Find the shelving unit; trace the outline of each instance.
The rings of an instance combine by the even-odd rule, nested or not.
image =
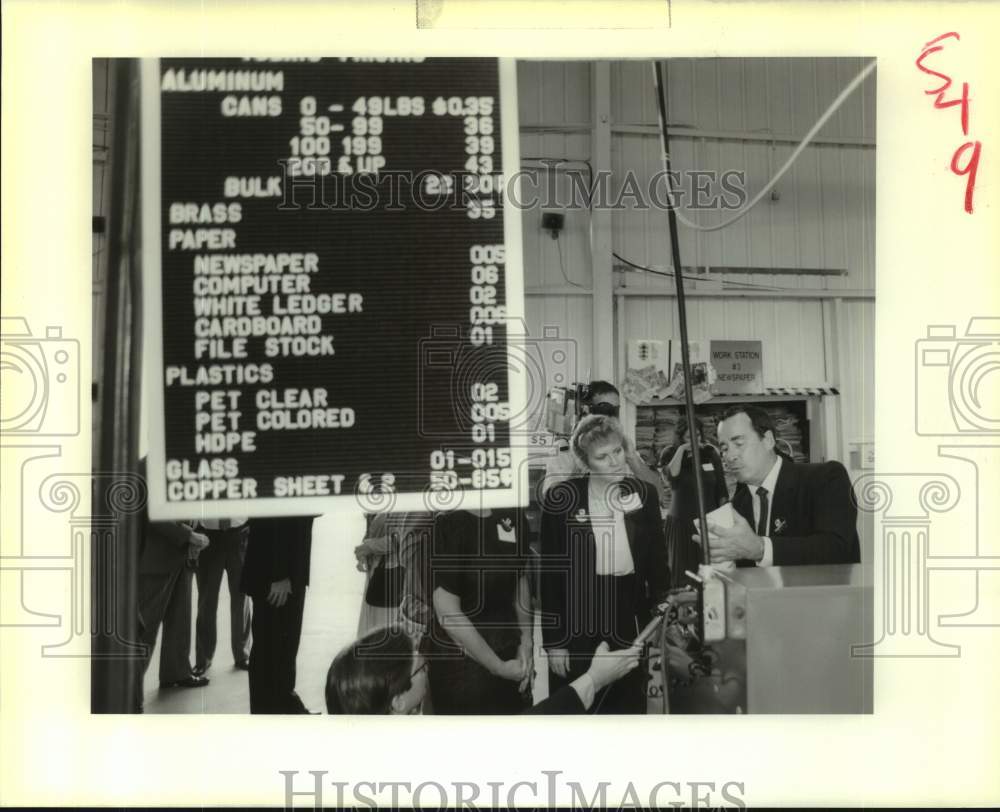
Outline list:
[[[696,406],[704,440],[718,448],[717,431],[718,417],[732,405],[741,403],[758,406],[767,410],[775,421],[779,446],[797,462],[813,462],[827,459],[824,396],[837,394],[836,390],[829,389],[815,394],[778,394],[719,396]],[[647,464],[655,465],[662,450],[673,444],[674,426],[686,409],[683,401],[670,398],[639,404],[626,403],[622,413],[625,423],[635,440],[637,451]],[[736,483],[727,476],[727,484],[732,494]]]

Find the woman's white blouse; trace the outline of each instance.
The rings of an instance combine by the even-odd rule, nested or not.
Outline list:
[[[602,494],[597,496],[592,489],[589,495],[590,507],[590,522],[594,532],[596,560],[596,574],[618,576],[634,573],[634,563],[629,545],[623,510],[618,505],[610,506]]]

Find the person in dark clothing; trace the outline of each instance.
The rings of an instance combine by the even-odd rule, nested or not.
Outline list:
[[[541,529],[541,595],[543,646],[548,657],[550,691],[583,674],[601,642],[608,643],[612,651],[629,648],[669,589],[670,578],[658,499],[654,488],[631,476],[627,461],[627,444],[620,424],[615,418],[590,414],[577,424],[570,445],[587,474],[570,478],[545,492]],[[589,711],[593,713],[644,713],[647,707],[644,672],[638,669],[600,694]]]
[[[226,573],[230,599],[230,643],[235,668],[248,669],[251,629],[251,614],[249,601],[240,588],[243,564],[245,557],[249,527],[245,518],[231,519],[201,519],[197,528],[209,538],[210,544],[199,556],[196,577],[198,590],[194,674],[204,674],[211,668],[216,648],[218,603],[223,573]]]
[[[197,555],[209,546],[209,538],[194,529],[192,522],[150,521],[147,507],[143,514],[143,546],[139,557],[138,610],[142,626],[141,641],[146,648],[142,668],[137,671],[139,697],[143,697],[142,682],[156,644],[159,628],[163,628],[159,665],[160,688],[202,688],[210,682],[206,677],[194,674],[190,663],[192,580]],[[147,475],[147,462],[144,457],[139,463],[138,474],[145,479]]]
[[[253,640],[248,669],[251,714],[286,714],[309,713],[295,691],[296,662],[301,632],[305,595],[309,580],[313,516],[252,519],[242,577],[242,590],[253,602],[252,629]]]
[[[708,526],[712,562],[736,561],[737,566],[778,566],[859,563],[860,546],[857,528],[857,511],[848,474],[841,462],[830,460],[820,463],[797,463],[776,451],[776,427],[766,411],[752,405],[737,404],[721,416],[718,432],[720,447],[729,467],[739,483],[733,497],[734,525],[730,527]]]
[[[333,714],[419,714],[428,690],[428,673],[432,674],[439,663],[425,658],[414,638],[406,633],[401,626],[396,624],[373,631],[353,642],[336,655],[328,671],[325,694],[328,713]],[[563,714],[584,713],[593,704],[595,696],[605,687],[635,670],[639,666],[640,651],[638,647],[611,652],[605,642],[598,647],[585,673],[524,712],[532,714]]]
[[[517,510],[473,511],[462,510],[439,515],[435,524],[431,569],[434,616],[428,640],[428,655],[434,660],[430,676],[431,699],[435,714],[518,714],[525,708],[533,671],[532,620],[526,566],[526,527]]]
[[[701,547],[691,538],[695,533],[694,520],[699,516],[697,492],[691,447],[691,439],[686,418],[682,417],[676,424],[673,444],[663,450],[660,456],[660,472],[669,484],[672,495],[668,517],[664,520],[672,588],[687,585],[686,569],[696,574],[701,563]],[[711,512],[729,500],[721,458],[715,448],[703,442],[698,435],[705,513]]]

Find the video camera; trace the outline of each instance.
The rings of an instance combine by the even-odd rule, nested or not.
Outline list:
[[[593,396],[592,384],[584,383],[575,383],[567,387],[556,386],[550,389],[547,396],[545,416],[545,428],[554,435],[569,438],[578,421],[586,414],[599,414],[611,417],[619,417],[620,407],[609,403],[601,402],[594,404],[590,403]]]

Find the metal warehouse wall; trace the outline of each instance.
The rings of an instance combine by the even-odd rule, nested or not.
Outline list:
[[[767,385],[829,384],[842,390],[836,448],[827,448],[829,455],[847,461],[848,441],[871,437],[874,423],[875,163],[875,78],[873,74],[849,97],[775,188],[743,219],[720,231],[699,232],[680,224],[681,264],[690,267],[689,327],[692,338],[750,338],[763,340]],[[528,331],[539,336],[546,327],[576,341],[578,376],[623,378],[624,342],[631,338],[677,338],[673,279],[629,271],[611,252],[637,264],[666,271],[671,261],[664,210],[628,206],[614,211],[567,208],[565,229],[557,241],[541,230],[538,208],[523,211]],[[865,59],[670,59],[667,70],[672,159],[674,170],[743,170],[750,198],[770,179],[830,103],[863,67]],[[522,166],[531,173],[540,200],[551,183],[568,201],[571,184],[566,171],[609,170],[619,180],[630,169],[643,184],[662,168],[651,62],[537,62],[518,63]],[[716,224],[733,212],[682,208],[681,215],[700,224]],[[785,273],[705,273],[705,266],[780,269]],[[741,292],[721,291],[723,282],[741,283]],[[566,161],[553,171],[551,160]]]

